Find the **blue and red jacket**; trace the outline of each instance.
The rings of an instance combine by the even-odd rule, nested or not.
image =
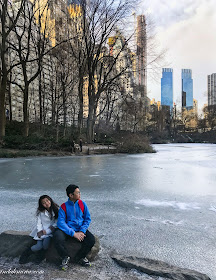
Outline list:
[[[75,232],[82,231],[80,232],[86,233],[91,221],[90,213],[88,208],[85,202],[83,200],[82,203],[85,209],[81,209],[80,204],[79,206],[78,199],[75,203],[68,199],[67,203],[62,204],[59,210],[58,216],[57,227],[67,234],[68,235],[73,237]],[[66,209],[66,214],[65,212]]]

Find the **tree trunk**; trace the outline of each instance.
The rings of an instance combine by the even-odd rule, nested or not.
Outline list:
[[[79,106],[78,121],[78,131],[80,137],[82,125],[83,119],[83,103],[81,104],[80,102],[79,104],[80,108]]]
[[[52,125],[54,126],[56,122],[56,97],[57,99],[56,95],[57,97],[56,87],[54,91],[53,86],[52,87],[51,89],[52,93],[51,97],[52,111]],[[52,86],[54,84],[51,84]]]
[[[56,129],[56,143],[58,143],[59,139],[59,124],[57,122]]]
[[[10,78],[8,82],[8,91],[9,105],[9,119],[11,123],[13,117],[12,110],[11,95],[11,86],[12,76],[12,72],[10,72]]]
[[[0,52],[1,58],[1,75],[0,94],[0,142],[3,141],[3,137],[5,136],[5,126],[6,122],[5,111],[5,99],[7,82],[6,53],[6,31],[5,26],[7,19],[6,20],[7,8],[7,1],[4,0],[2,3],[1,16],[1,42],[1,54]]]
[[[29,89],[27,84],[25,87],[24,95],[23,110],[24,127],[24,137],[28,137],[29,133],[29,118],[28,103],[28,97],[29,91],[28,93]]]
[[[80,137],[82,125],[83,119],[83,77],[84,76],[80,77],[79,84],[78,92],[79,96],[79,106],[78,121],[78,132]]]
[[[94,108],[93,104],[89,104],[89,111],[87,123],[87,141],[88,143],[92,143],[94,131]]]
[[[65,139],[66,134],[67,114],[67,109],[66,100],[67,102],[66,94],[66,90],[64,81],[62,81],[62,85],[63,97],[63,117],[64,125],[63,123],[64,127],[63,136]]]
[[[6,93],[7,77],[5,73],[5,76],[3,71],[2,75],[3,75],[1,80],[0,93],[0,141],[2,141],[4,136],[5,136],[5,126],[6,122],[5,111],[5,97]]]
[[[56,117],[56,143],[60,142],[59,141],[59,108],[57,108]]]
[[[42,107],[42,87],[41,82],[42,84],[41,74],[41,70],[39,73],[38,79],[39,85],[38,89],[39,89],[38,95],[39,93],[39,102],[40,118],[40,125],[42,125],[43,121],[43,117],[42,110],[43,112]]]

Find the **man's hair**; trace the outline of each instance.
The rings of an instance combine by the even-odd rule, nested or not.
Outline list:
[[[67,196],[69,197],[69,194],[72,193],[72,195],[77,187],[79,190],[79,187],[75,185],[70,184],[66,189]]]

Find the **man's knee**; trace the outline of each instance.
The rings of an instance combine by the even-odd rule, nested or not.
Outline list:
[[[91,249],[93,247],[95,243],[95,239],[94,235],[92,235],[90,245]]]
[[[53,240],[55,244],[59,244],[57,243],[61,242],[65,241],[66,237],[64,232],[59,229],[58,229],[54,232],[53,236]]]
[[[93,234],[88,231],[86,235],[86,238],[84,240],[86,241],[86,245],[91,248],[94,246],[95,242],[95,238]]]

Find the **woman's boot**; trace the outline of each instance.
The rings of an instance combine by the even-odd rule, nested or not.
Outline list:
[[[45,258],[46,250],[42,249],[36,253],[35,265],[36,264],[40,264]]]
[[[21,254],[19,261],[20,264],[24,264],[28,262],[28,259],[31,254],[33,254],[33,250],[32,252],[31,248],[32,247],[28,248]]]

